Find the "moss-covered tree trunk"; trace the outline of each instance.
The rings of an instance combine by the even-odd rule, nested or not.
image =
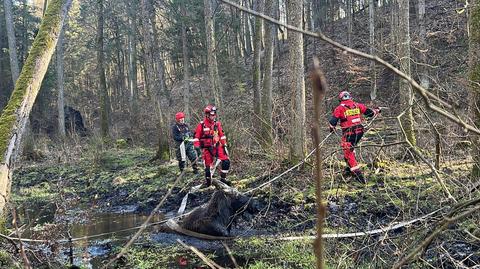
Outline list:
[[[27,59],[23,67],[11,98],[0,116],[0,152],[2,152],[2,160],[0,168],[0,214],[3,214],[3,210],[7,201],[10,189],[12,171],[19,144],[21,140],[28,118],[30,112],[55,49],[60,32],[72,0],[52,0],[49,4],[38,33],[35,39]]]
[[[472,0],[471,5],[472,9],[469,18],[470,37],[469,46],[469,67],[470,71],[469,78],[470,78],[471,98],[469,98],[472,103],[470,105],[472,118],[476,126],[480,126],[480,86],[480,6],[476,4],[478,0]],[[480,136],[476,135],[472,135],[473,148],[472,152],[472,156],[474,160],[474,164],[472,170],[472,175],[475,179],[480,177]]]

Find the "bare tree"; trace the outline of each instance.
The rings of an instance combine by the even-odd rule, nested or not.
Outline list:
[[[371,55],[375,55],[375,0],[369,0],[369,37],[370,53]],[[370,61],[371,79],[371,90],[370,94],[371,100],[375,100],[377,95],[376,82],[375,62],[374,61]]]
[[[469,3],[473,6],[469,16],[469,27],[470,31],[469,50],[469,67],[470,71],[469,75],[471,92],[470,105],[472,117],[476,125],[480,127],[480,53],[480,5],[477,5],[478,1],[477,0],[473,0]],[[472,137],[473,145],[472,156],[474,160],[474,164],[472,170],[472,175],[475,179],[480,177],[480,135],[473,134]]]
[[[57,99],[58,121],[58,132],[60,137],[64,138],[66,134],[65,131],[65,124],[64,101],[64,66],[63,68],[64,60],[64,55],[63,46],[65,30],[63,26],[57,43],[56,52],[57,82],[58,94]]]
[[[181,7],[181,13],[183,17],[181,26],[182,36],[182,48],[183,60],[184,82],[187,87],[185,87],[183,99],[184,103],[184,112],[187,119],[190,119],[190,108],[189,108],[191,88],[190,81],[190,61],[187,40],[187,28],[185,23],[185,19],[187,15],[186,13],[185,2]]]
[[[265,23],[265,44],[264,67],[264,78],[262,92],[262,115],[261,113],[262,121],[262,136],[266,147],[270,147],[273,141],[272,116],[272,104],[273,96],[272,92],[273,84],[272,86],[273,65],[274,45],[276,30],[276,26],[270,23]],[[275,13],[276,6],[274,3],[275,0],[266,0],[265,5],[265,10],[266,14],[272,17],[275,17]]]
[[[12,4],[12,0],[4,0],[4,6],[6,25],[8,41],[9,51],[10,66],[13,85],[15,85],[19,75],[19,68],[17,52],[16,41],[14,27],[13,19]]]
[[[101,135],[105,138],[109,137],[109,119],[110,115],[109,110],[110,108],[108,92],[106,82],[106,78],[104,64],[104,35],[103,31],[104,23],[104,7],[103,0],[97,0],[97,45],[97,70],[99,77],[99,86],[101,98]]]
[[[263,21],[260,17],[256,17],[255,22],[254,50],[253,73],[253,109],[255,116],[254,124],[257,126],[261,126],[261,121],[262,109],[261,105],[262,101],[261,92],[261,80],[262,76],[261,71],[261,54],[263,34],[262,30]],[[257,0],[256,2],[257,12],[263,13],[264,8],[264,4],[265,4],[263,0]],[[261,138],[260,133],[256,133],[258,134]]]
[[[207,54],[207,70],[208,68],[210,86],[212,91],[213,102],[218,106],[221,106],[221,97],[222,89],[218,69],[216,54],[216,49],[213,13],[212,3],[211,0],[204,0],[204,4],[205,26],[206,32]]]
[[[289,56],[289,65],[287,73],[287,77],[289,80],[289,88],[292,90],[293,98],[292,112],[290,136],[290,156],[292,160],[302,159],[306,148],[305,119],[305,87],[304,78],[303,35],[297,32],[288,30]],[[302,28],[302,15],[303,5],[302,1],[291,0],[287,0],[287,18],[290,25],[300,28]]]
[[[408,76],[411,76],[411,67],[410,60],[411,56],[410,47],[409,15],[409,0],[397,0],[399,12],[398,13],[398,55],[400,63],[400,70]],[[416,146],[416,140],[414,130],[413,107],[413,89],[408,81],[401,79],[399,82],[400,104],[406,111],[405,116],[402,120],[402,124],[405,129],[406,137],[412,145]]]
[[[0,150],[3,154],[0,169],[0,215],[2,215],[10,190],[13,167],[18,151],[18,147],[21,142],[29,114],[37,95],[52,56],[64,21],[69,8],[73,0],[53,0],[49,5],[27,59],[23,67],[11,98],[7,106],[3,111],[0,117]]]

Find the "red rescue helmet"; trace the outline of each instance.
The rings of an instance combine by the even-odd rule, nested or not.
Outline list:
[[[217,108],[216,107],[212,105],[208,105],[204,110],[205,114],[214,115],[216,115]]]
[[[175,115],[175,120],[178,121],[181,119],[185,118],[185,114],[182,112],[177,112]]]
[[[345,91],[343,91],[339,93],[338,97],[340,101],[348,100],[352,99],[352,97],[349,92]]]

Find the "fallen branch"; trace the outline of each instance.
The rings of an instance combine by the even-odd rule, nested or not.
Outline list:
[[[450,225],[458,220],[463,218],[475,212],[476,211],[480,210],[480,204],[474,207],[455,216],[454,217],[455,213],[459,210],[459,206],[457,206],[449,213],[447,217],[445,217],[440,226],[436,229],[419,245],[406,256],[394,265],[391,269],[399,269],[408,262],[419,254],[423,252],[434,239]],[[465,207],[467,207],[480,202],[479,198],[463,203]]]
[[[178,239],[177,238],[177,242],[178,242],[183,246],[186,248],[191,250],[211,268],[214,269],[222,269],[225,267],[222,267],[217,264],[213,261],[211,260],[207,257],[201,252],[196,248],[192,246],[190,246],[184,243],[182,240]]]

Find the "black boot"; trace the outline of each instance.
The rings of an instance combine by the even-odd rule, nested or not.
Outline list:
[[[193,172],[196,176],[197,175],[199,174],[199,170],[197,165],[195,162],[192,166]]]
[[[229,186],[231,186],[231,184],[228,180],[227,182],[226,175],[226,173],[221,172],[220,175],[220,181],[225,184]]]
[[[204,189],[210,187],[211,185],[211,179],[212,178],[208,177],[204,180],[206,181],[200,186],[200,189]]]
[[[343,171],[343,176],[347,177],[352,175],[352,173],[350,169],[351,168],[347,166]]]
[[[363,175],[363,173],[359,170],[355,170],[353,174],[354,174],[354,179],[363,184],[366,184],[367,182]]]

